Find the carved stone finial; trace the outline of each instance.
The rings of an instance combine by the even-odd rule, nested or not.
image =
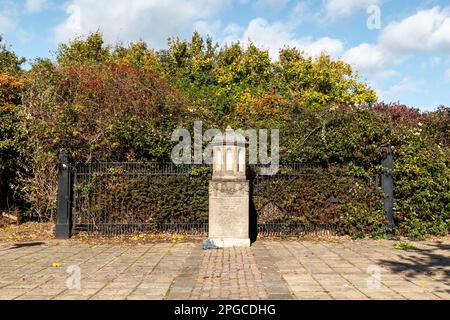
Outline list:
[[[246,165],[246,151],[245,138],[240,134],[236,132],[228,126],[225,136],[217,140],[213,144],[213,179],[245,179],[246,175],[245,169]]]

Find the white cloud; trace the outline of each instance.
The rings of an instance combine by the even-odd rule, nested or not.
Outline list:
[[[339,40],[327,37],[322,37],[322,38],[315,40],[310,39],[300,40],[298,47],[302,49],[309,55],[315,57],[319,56],[323,53],[336,57],[343,51],[343,43]]]
[[[364,71],[372,71],[383,68],[387,65],[392,62],[392,55],[381,46],[364,43],[352,48],[345,52],[342,58],[348,63],[355,67],[359,70]]]
[[[395,60],[393,56],[381,46],[364,43],[346,51],[343,55],[343,60],[350,64],[357,72],[365,76],[367,81],[371,87],[375,89],[381,100],[390,101],[398,101],[398,94],[412,86],[412,82],[408,79],[403,79],[390,88],[386,89],[386,83],[401,77],[403,75],[396,70],[392,69],[391,66],[398,63],[398,60]]]
[[[164,1],[152,0],[98,0],[94,1],[88,0],[70,0],[66,7],[68,18],[54,29],[55,40],[59,42],[68,40],[76,36],[83,35],[100,29],[107,42],[114,42],[120,39],[125,42],[141,38],[149,42],[151,46],[158,48],[164,47],[169,36],[187,36],[191,34],[195,27],[205,26],[208,20],[214,18],[221,10],[230,4],[230,0],[219,0],[215,1],[201,0],[168,0]]]
[[[325,8],[326,14],[328,18],[333,19],[351,16],[359,10],[365,10],[371,5],[380,5],[384,0],[327,0],[325,4]]]
[[[410,16],[399,22],[393,22],[386,27],[379,39],[381,44],[386,48],[394,52],[405,53],[417,51],[439,51],[450,52],[450,8],[442,9],[437,6],[429,10],[423,10],[419,11],[414,15]]]
[[[283,23],[277,22],[272,24],[268,23],[265,19],[261,18],[256,18],[251,21],[242,36],[243,43],[250,40],[257,45],[261,46],[270,51],[271,55],[275,56],[280,48],[284,46],[290,46],[294,45],[295,39],[293,34]]]
[[[400,76],[397,71],[391,69],[392,66],[399,65],[408,58],[409,54],[420,51],[429,51],[436,52],[444,50],[450,51],[450,9],[441,9],[437,7],[428,10],[422,10],[400,21],[393,22],[386,27],[379,38],[377,43],[373,44],[363,43],[346,51],[343,55],[343,59],[360,71],[367,77],[377,86],[385,80]],[[394,97],[400,94],[417,89],[417,83],[411,79],[406,77],[380,94],[381,96]],[[433,56],[419,66],[423,69],[438,65],[443,62],[439,56]]]
[[[41,11],[48,5],[49,1],[50,0],[27,0],[25,4],[25,11],[29,13],[37,13]]]
[[[310,37],[302,38],[297,38],[290,25],[280,22],[269,23],[266,19],[256,18],[251,21],[245,30],[235,25],[228,26],[226,30],[233,30],[225,38],[224,42],[228,43],[234,41],[240,41],[246,45],[250,41],[262,49],[268,50],[272,59],[277,59],[279,50],[284,47],[295,47],[310,56],[317,57],[322,53],[326,53],[335,56],[339,55],[343,49],[343,43],[339,40],[326,37],[315,39]]]
[[[231,4],[231,0],[219,0],[215,1],[203,0],[169,0],[165,1],[151,0],[130,0],[126,2],[122,0],[70,0],[66,5],[65,9],[68,16],[66,20],[54,28],[54,37],[57,42],[66,41],[77,36],[83,35],[99,30],[103,33],[105,40],[110,43],[119,40],[126,42],[142,38],[155,48],[165,47],[168,37],[175,36],[189,36],[195,29],[202,34],[209,34],[224,43],[239,41],[247,45],[249,39],[258,46],[269,50],[272,57],[277,58],[279,49],[286,46],[295,47],[309,55],[316,56],[323,52],[335,56],[343,51],[343,45],[341,41],[327,37],[315,39],[309,37],[300,39],[296,38],[294,30],[299,23],[306,7],[302,2],[297,3],[290,15],[284,22],[270,23],[261,18],[252,19],[246,28],[235,24],[231,24],[223,28],[221,22],[218,17],[222,10]],[[285,5],[288,0],[264,0],[267,5],[276,6]]]
[[[222,24],[220,20],[209,21],[205,20],[199,20],[194,23],[194,30],[198,32],[203,35],[208,35],[212,37],[213,39],[217,38],[217,35],[220,34],[221,30]]]

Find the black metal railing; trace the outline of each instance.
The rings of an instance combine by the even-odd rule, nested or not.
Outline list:
[[[164,232],[206,236],[208,232],[208,185],[211,178],[211,165],[178,165],[171,163],[141,163],[119,162],[89,163],[71,165],[64,156],[60,162],[57,238],[68,238],[71,233],[83,231],[92,234],[110,235],[129,234],[143,232]],[[258,234],[264,236],[330,235],[336,231],[341,206],[352,201],[367,207],[368,212],[376,205],[390,209],[392,198],[387,200],[381,197],[380,187],[385,187],[385,193],[389,194],[392,179],[391,170],[387,169],[381,174],[354,174],[345,166],[326,167],[317,165],[299,164],[281,164],[276,175],[263,175],[261,170],[267,166],[257,165],[248,165],[248,177],[251,182],[251,206],[250,211]]]
[[[142,232],[155,232],[168,231],[177,232],[206,233],[202,223],[207,223],[208,187],[208,182],[210,178],[210,167],[205,165],[180,165],[161,163],[125,163],[109,162],[107,163],[97,163],[79,164],[73,167],[73,230],[108,235]]]

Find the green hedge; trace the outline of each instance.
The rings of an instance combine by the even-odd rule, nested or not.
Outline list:
[[[337,230],[339,234],[349,234],[355,237],[361,237],[368,233],[374,236],[380,235],[385,228],[386,222],[383,207],[383,195],[372,175],[358,176],[343,167],[327,169],[316,168],[297,170],[282,169],[277,176],[256,176],[250,172],[251,187],[251,213],[257,215],[257,222],[261,224],[280,224],[288,230],[291,225],[300,224],[308,228],[323,225]],[[93,225],[110,224],[139,224],[156,225],[162,223],[199,223],[208,221],[208,185],[211,178],[209,168],[195,168],[188,173],[181,175],[166,175],[162,172],[156,175],[131,176],[112,170],[107,173],[93,173],[87,181],[75,183],[75,201],[74,222],[80,225],[89,224]],[[337,201],[332,202],[332,195]]]

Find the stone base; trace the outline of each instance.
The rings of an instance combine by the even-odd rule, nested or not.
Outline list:
[[[221,248],[244,247],[250,247],[251,243],[250,239],[229,238],[211,238],[209,239],[216,247]]]
[[[209,239],[214,242],[216,246],[221,248],[237,246],[250,247],[249,232],[249,181],[245,180],[211,180],[209,188]]]

